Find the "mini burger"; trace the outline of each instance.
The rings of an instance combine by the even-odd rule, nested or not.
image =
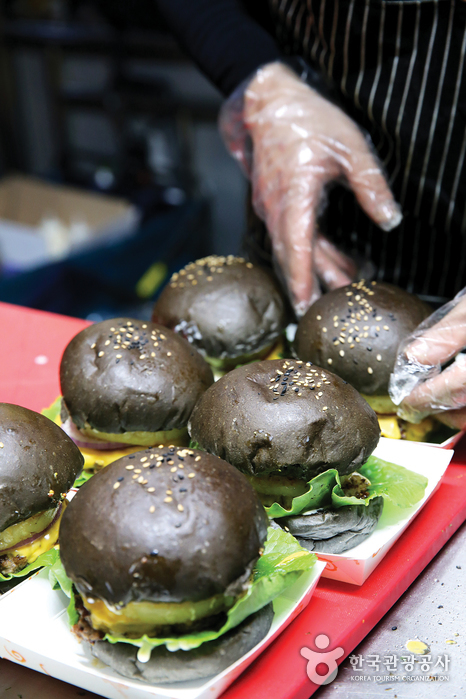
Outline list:
[[[381,515],[384,497],[397,498],[396,487],[401,477],[410,495],[397,505],[408,506],[422,497],[427,480],[413,476],[416,483],[411,494],[409,471],[370,456],[378,443],[380,431],[376,415],[370,406],[352,386],[326,369],[304,361],[290,359],[259,362],[235,369],[209,388],[196,405],[190,420],[189,428],[192,439],[201,448],[224,459],[244,473],[259,495],[270,517],[297,537],[302,546],[310,550],[338,553],[353,547],[370,535]]]
[[[257,495],[241,473],[217,457],[192,449],[148,449],[120,459],[98,473],[81,488],[67,508],[60,530],[60,554],[65,573],[73,584],[71,611],[74,632],[91,646],[92,653],[123,675],[158,683],[177,682],[217,673],[254,647],[268,632],[273,614],[269,601],[282,589],[287,567],[302,571],[312,566],[314,561],[289,535],[281,543],[274,530],[268,530],[268,519]],[[272,559],[266,562],[268,534],[274,539]],[[264,573],[268,576],[266,588],[257,583]],[[293,574],[287,584],[297,578]]]
[[[388,395],[389,378],[395,364],[399,343],[406,337],[431,313],[431,309],[417,297],[395,286],[385,283],[361,281],[326,293],[312,305],[299,323],[295,341],[295,353],[301,360],[314,362],[330,369],[357,389],[377,413],[383,436],[421,441],[436,427],[435,422],[431,417],[416,425],[397,419],[395,406]]]
[[[76,335],[65,349],[60,366],[60,380],[62,395],[61,421],[63,428],[82,450],[85,457],[85,469],[98,469],[110,462],[141,447],[163,444],[188,444],[187,423],[195,403],[213,380],[211,369],[198,353],[179,335],[157,324],[125,318],[116,318],[91,325]]]
[[[318,474],[331,473],[330,479],[325,478],[318,481],[319,498],[314,498],[313,515],[329,509],[332,513],[331,488],[336,484],[335,473],[342,477],[350,476],[365,462],[378,443],[380,431],[375,413],[353,387],[330,372],[302,361],[276,360],[260,362],[236,369],[222,378],[204,394],[192,414],[190,424],[191,437],[202,448],[226,460],[245,474],[272,516],[279,505],[283,517],[296,510],[292,503],[309,491],[309,484]],[[370,534],[381,513],[381,497],[367,508],[353,505],[355,532],[351,528],[351,522],[345,522],[351,545]],[[313,550],[330,550],[330,540],[335,533],[335,527],[324,533],[322,547],[317,543],[318,531],[314,520],[308,513],[301,526],[300,539],[306,539]],[[294,517],[288,517],[286,526],[292,531],[293,525]],[[324,518],[327,523],[329,513]]]
[[[31,564],[39,565],[41,556],[57,544],[59,524],[64,508],[64,497],[83,468],[83,459],[77,447],[67,435],[46,417],[20,406],[0,402],[0,581],[25,572]]]
[[[238,257],[209,256],[190,264],[172,276],[154,307],[152,320],[170,328],[184,336],[195,347],[202,352],[208,362],[217,370],[227,370],[244,363],[268,356],[275,351],[287,323],[286,303],[276,280],[268,271]]]

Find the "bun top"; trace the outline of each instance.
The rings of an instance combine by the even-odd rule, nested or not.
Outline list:
[[[70,438],[54,423],[44,416],[18,405],[0,403],[0,531],[26,519],[40,512],[57,506],[82,470],[83,458],[79,450]]]
[[[198,601],[229,590],[233,595],[238,593],[251,571],[267,535],[267,517],[258,497],[243,475],[222,460],[200,451],[173,447],[142,451],[115,461],[83,485],[64,513],[60,530],[61,555],[66,572],[81,593],[91,597],[95,596],[117,606],[140,600],[167,602]]]
[[[204,350],[208,356],[225,359],[256,352],[274,342],[280,335],[287,323],[285,302],[277,282],[269,272],[239,257],[229,257],[209,256],[188,265],[178,273],[174,274],[157,301],[152,316],[153,320],[169,327],[182,334],[197,347]]]
[[[330,369],[351,384],[362,393],[369,395],[387,395],[389,378],[394,366],[398,345],[409,334],[431,313],[431,309],[417,297],[395,286],[385,283],[360,281],[325,294],[312,305],[299,323],[295,341],[295,351],[302,360],[315,362]]]
[[[192,438],[208,451],[219,456],[246,473],[253,475],[273,474],[309,479],[331,467],[343,474],[353,471],[367,459],[378,443],[380,432],[376,414],[352,386],[330,372],[312,364],[289,359],[257,362],[233,370],[208,389],[196,406],[191,417],[189,428]]]
[[[116,433],[131,431],[155,431],[176,429],[184,427],[198,398],[213,381],[211,369],[198,353],[179,335],[154,323],[125,318],[116,318],[91,325],[76,335],[65,349],[60,366],[60,382],[65,405],[74,423],[81,429],[86,425],[103,432]]]

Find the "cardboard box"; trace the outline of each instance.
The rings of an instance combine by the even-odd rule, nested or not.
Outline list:
[[[102,245],[130,235],[138,223],[139,217],[137,209],[125,200],[44,182],[38,179],[19,175],[7,177],[0,181],[0,263],[4,271],[20,272],[37,267],[68,256],[73,252]]]

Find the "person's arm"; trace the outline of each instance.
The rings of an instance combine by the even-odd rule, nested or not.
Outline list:
[[[350,282],[347,261],[328,243],[323,246],[317,233],[316,220],[325,187],[334,180],[343,179],[350,186],[364,210],[381,227],[388,231],[400,223],[401,215],[369,143],[353,121],[323,96],[317,84],[312,88],[285,65],[273,37],[245,12],[239,0],[158,0],[160,9],[183,47],[199,66],[226,95],[232,92],[221,113],[221,129],[227,145],[235,157],[242,162],[253,186],[253,204],[258,215],[265,221],[272,244],[274,256],[280,267],[296,313],[301,316],[320,293],[319,279],[330,289]]]
[[[239,0],[157,0],[157,6],[182,47],[225,96],[229,95],[237,86],[251,75],[262,65],[280,59],[280,51],[272,36],[247,13]],[[264,13],[268,12],[268,5],[264,1]]]

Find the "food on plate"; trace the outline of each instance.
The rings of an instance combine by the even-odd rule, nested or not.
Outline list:
[[[247,362],[267,356],[276,349],[275,345],[279,342],[287,323],[286,303],[277,281],[270,272],[239,257],[230,256],[226,257],[212,255],[189,264],[179,272],[173,275],[155,305],[151,319],[178,332],[202,352],[206,359],[215,369],[226,370]]]
[[[85,457],[85,469],[96,470],[124,455],[135,451],[142,447],[162,444],[187,445],[187,422],[196,401],[213,381],[211,369],[198,353],[179,335],[157,324],[128,318],[116,318],[91,325],[76,335],[65,348],[60,367],[60,380],[62,395],[61,420],[63,428],[82,450]]]
[[[148,449],[119,459],[83,485],[67,508],[60,530],[60,555],[65,574],[75,588],[63,583],[63,571],[52,573],[71,597],[70,615],[75,633],[90,644],[92,653],[121,673],[155,682],[176,682],[217,673],[254,647],[268,632],[273,616],[270,601],[303,572],[311,568],[315,557],[303,550],[288,533],[285,539],[268,527],[268,519],[257,495],[244,476],[221,459],[193,449],[172,447],[168,449]],[[267,553],[269,535],[273,540],[271,554]]]
[[[63,513],[65,496],[82,469],[83,459],[78,449],[69,437],[51,421],[38,413],[17,405],[0,402],[0,581],[29,572],[32,566],[39,567],[44,556],[57,543],[60,518]]]
[[[383,498],[389,498],[398,506],[411,506],[423,496],[427,480],[400,467],[386,463],[370,456],[378,443],[380,431],[376,415],[370,406],[350,384],[327,370],[307,362],[289,359],[259,362],[235,369],[209,388],[196,405],[189,423],[190,434],[196,446],[223,458],[244,473],[259,495],[270,517],[296,535],[302,546],[311,550],[339,553],[353,547],[371,534],[382,512]]]
[[[407,336],[431,313],[431,309],[417,297],[395,286],[385,283],[361,281],[326,293],[311,306],[299,324],[295,340],[295,352],[300,359],[316,363],[327,368],[350,383],[361,393],[378,415],[383,437],[423,441],[438,423],[432,418],[428,418],[421,423],[414,425],[396,417],[396,408],[388,394],[389,379],[395,363],[399,343]]]

